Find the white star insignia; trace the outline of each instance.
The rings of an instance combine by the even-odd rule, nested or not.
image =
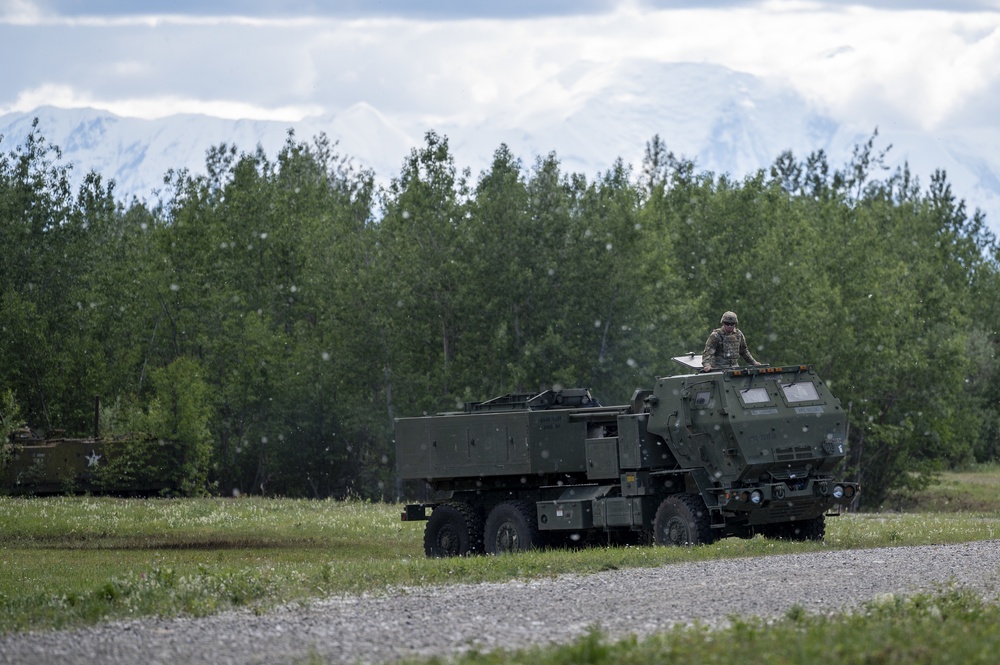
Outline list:
[[[97,454],[96,451],[92,451],[90,455],[86,458],[88,461],[88,467],[92,467],[97,466],[100,459],[101,459],[101,455]]]

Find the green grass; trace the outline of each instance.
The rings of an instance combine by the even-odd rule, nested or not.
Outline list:
[[[762,539],[726,539],[706,547],[684,548],[637,547],[535,552],[514,556],[428,560],[422,555],[422,523],[404,523],[399,520],[400,506],[357,502],[279,500],[258,498],[220,499],[0,498],[0,634],[33,629],[61,628],[123,617],[188,615],[199,616],[235,607],[264,611],[273,605],[344,593],[378,592],[400,586],[507,580],[635,567],[648,567],[683,561],[739,557],[818,550],[959,542],[1000,538],[1000,496],[978,504],[983,510],[972,512],[854,514],[828,520],[826,543],[792,543]],[[984,481],[956,479],[957,487],[966,488]]]
[[[900,492],[891,496],[888,505],[899,510],[910,512],[996,512],[1000,503],[1000,464],[978,465],[965,471],[943,473],[938,483],[930,486],[919,492]]]

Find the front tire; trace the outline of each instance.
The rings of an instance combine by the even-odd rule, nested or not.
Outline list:
[[[713,540],[709,513],[701,498],[687,494],[677,494],[666,497],[661,503],[654,518],[654,541],[657,545],[668,546],[687,546],[711,543]]]
[[[477,554],[482,551],[482,537],[481,522],[472,506],[459,502],[442,503],[435,507],[425,527],[424,546],[426,556],[432,558],[441,558]]]
[[[485,524],[484,549],[487,554],[502,554],[527,551],[542,547],[542,539],[537,524],[537,517],[534,505],[523,501],[507,501],[496,505],[490,512]]]

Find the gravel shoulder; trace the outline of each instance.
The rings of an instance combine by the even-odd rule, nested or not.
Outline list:
[[[695,621],[718,623],[733,615],[779,616],[796,604],[812,612],[848,610],[879,595],[932,591],[950,584],[972,588],[994,600],[1000,598],[1000,541],[980,541],[965,544],[819,552],[678,564],[649,569],[631,569],[530,581],[401,589],[384,594],[336,597],[303,605],[287,606],[257,617],[248,612],[231,612],[206,618],[152,619],[109,623],[78,630],[17,634],[0,638],[0,663],[37,664],[56,662],[71,664],[303,663],[312,657],[343,663],[387,663],[401,658],[452,654],[473,647],[482,651],[572,640],[596,625],[611,636],[640,635]]]

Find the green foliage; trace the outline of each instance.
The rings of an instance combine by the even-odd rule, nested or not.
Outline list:
[[[189,358],[180,357],[165,368],[155,370],[152,375],[153,395],[144,409],[131,400],[124,403],[120,400],[102,409],[101,416],[107,430],[106,437],[113,440],[104,448],[105,463],[98,470],[98,484],[109,489],[131,488],[137,492],[158,489],[175,491],[188,496],[203,494],[208,490],[208,476],[214,448],[208,425],[211,415],[208,386],[202,378],[203,371],[197,362]]]
[[[112,404],[102,403],[99,416],[104,439],[115,441],[114,447],[105,446],[102,463],[97,467],[95,482],[99,488],[115,489],[132,488],[138,491],[166,488],[165,480],[170,460],[166,455],[159,454],[163,445],[149,435],[146,415],[142,407],[134,398],[118,397]]]
[[[406,158],[388,187],[377,188],[372,173],[355,170],[324,135],[302,143],[291,134],[276,158],[221,144],[207,153],[205,175],[170,171],[162,205],[118,204],[112,184],[91,173],[74,197],[57,149],[36,130],[0,160],[0,385],[16,391],[25,419],[36,428],[90,434],[93,396],[120,409],[121,424],[103,426],[119,435],[141,433],[108,472],[127,478],[168,474],[183,491],[381,498],[398,496],[393,470],[392,419],[452,409],[464,402],[558,385],[590,388],[606,404],[621,403],[671,369],[670,356],[700,350],[723,310],[737,310],[753,354],[766,363],[812,363],[850,413],[849,458],[841,472],[863,482],[862,506],[876,509],[894,491],[925,484],[942,469],[996,459],[1000,449],[1000,288],[997,247],[979,211],[969,215],[940,171],[922,188],[906,167],[889,172],[876,133],[840,168],[819,151],[801,160],[786,152],[770,168],[739,179],[700,171],[654,136],[636,173],[619,161],[592,178],[564,171],[555,153],[525,166],[503,145],[477,179],[456,167],[447,138],[432,132]]]
[[[148,406],[147,421],[149,434],[156,439],[170,441],[174,450],[174,458],[167,477],[185,496],[205,492],[212,451],[212,438],[207,426],[211,413],[209,402],[209,387],[203,378],[203,371],[197,361],[183,356],[153,374],[154,396]]]
[[[23,422],[19,406],[12,391],[8,389],[0,392],[0,473],[4,472],[13,458],[14,450],[13,446],[8,445],[11,433],[16,429],[20,427]]]

